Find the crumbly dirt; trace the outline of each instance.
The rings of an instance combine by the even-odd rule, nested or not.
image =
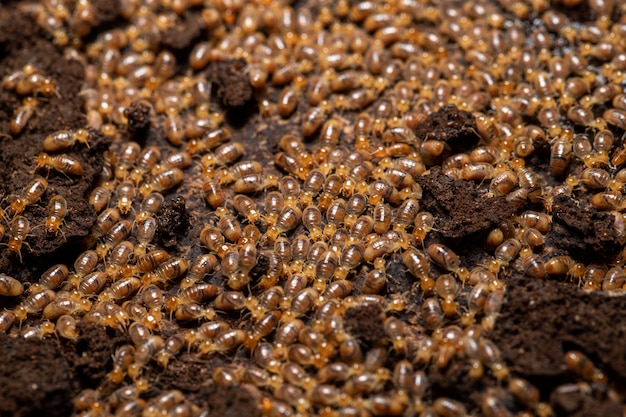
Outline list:
[[[567,250],[575,258],[588,263],[596,262],[615,256],[622,248],[623,238],[617,235],[614,227],[615,221],[614,215],[606,212],[602,212],[580,201],[564,195],[559,195],[553,199],[553,222],[552,227],[546,238],[547,244]]]
[[[352,307],[347,309],[344,318],[344,324],[346,331],[357,339],[366,346],[372,346],[379,340],[385,336],[383,321],[384,317],[383,311],[379,304],[367,303],[363,305]]]
[[[160,367],[154,363],[148,365],[148,376],[150,379],[150,385],[152,389],[159,390],[177,389],[183,392],[190,401],[202,407],[206,407],[212,391],[216,389],[210,378],[213,368],[217,366],[221,366],[224,362],[223,358],[217,357],[213,357],[209,359],[201,359],[193,355],[182,354],[169,362],[165,368]]]
[[[178,196],[171,199],[169,203],[161,210],[157,217],[157,233],[156,237],[157,241],[165,247],[171,247],[177,245],[177,237],[185,233],[190,226],[190,219],[185,206],[185,200],[182,196]]]
[[[133,103],[124,111],[124,115],[128,120],[128,134],[139,143],[144,142],[149,132],[151,126],[150,111],[150,106],[141,100]]]
[[[78,321],[77,328],[79,335],[76,340],[63,340],[61,349],[63,355],[72,369],[74,376],[82,389],[89,388],[97,388],[106,378],[107,374],[112,368],[112,358],[117,347],[127,342],[127,338],[119,332],[108,327],[99,326]]]
[[[192,46],[194,42],[200,38],[204,30],[204,26],[199,13],[187,11],[175,25],[162,33],[161,42],[163,47],[176,51],[188,50]]]
[[[218,386],[207,395],[206,400],[210,417],[211,416],[236,417],[246,416],[255,417],[260,417],[261,412],[257,406],[257,400],[253,397],[251,393],[244,389],[239,387],[229,386]]]
[[[491,338],[499,347],[512,372],[533,381],[546,397],[557,383],[562,383],[572,376],[565,363],[564,356],[568,350],[577,350],[583,352],[614,381],[622,385],[626,380],[626,346],[618,341],[626,338],[626,318],[618,313],[626,309],[626,297],[609,295],[597,292],[589,293],[563,282],[536,280],[517,275],[507,281],[506,299]]]
[[[14,338],[1,334],[0,339],[0,411],[1,417],[33,417],[43,415],[63,417],[68,416],[72,411],[76,385],[76,381],[72,373],[72,369],[59,350],[55,339],[47,339],[41,340],[37,338],[26,339]]]
[[[217,87],[217,95],[224,107],[228,109],[235,108],[241,108],[249,104],[252,98],[253,89],[249,82],[249,78],[245,72],[246,64],[242,58],[237,60],[228,60],[216,63],[212,67],[213,82]]]
[[[475,233],[487,231],[506,219],[515,214],[519,207],[517,203],[506,200],[506,197],[487,197],[484,190],[480,189],[475,182],[463,180],[455,180],[443,174],[440,167],[433,167],[428,174],[417,178],[423,190],[423,196],[420,202],[424,209],[432,214],[435,219],[435,229],[445,238],[456,239],[466,237]]]
[[[421,123],[416,128],[415,133],[418,138],[425,140],[438,140],[446,143],[447,147],[446,154],[453,154],[465,151],[474,147],[478,142],[480,138],[477,133],[476,121],[474,116],[468,112],[460,110],[454,105],[447,105],[436,111],[431,114]]]
[[[588,417],[595,416],[599,417],[604,416],[619,416],[622,411],[620,405],[614,402],[608,401],[606,387],[601,384],[592,384],[588,387],[582,387],[575,384],[571,384],[563,387],[559,390],[552,393],[550,397],[550,403],[555,411],[555,415],[559,417]]]
[[[110,140],[92,130],[88,146],[78,143],[67,150],[51,154],[51,156],[66,154],[79,161],[84,171],[78,176],[45,169],[35,170],[38,155],[43,152],[43,141],[47,135],[62,129],[74,129],[84,127],[85,117],[82,111],[82,98],[78,96],[84,75],[83,66],[79,61],[65,59],[40,30],[24,15],[0,8],[0,53],[3,57],[0,73],[0,78],[30,63],[55,80],[57,94],[47,97],[41,97],[32,117],[18,135],[10,135],[9,124],[22,99],[14,92],[0,88],[0,167],[0,196],[9,199],[20,196],[24,187],[32,180],[34,172],[47,179],[48,188],[38,203],[27,207],[21,214],[29,221],[30,229],[19,254],[4,250],[0,254],[0,268],[6,273],[19,277],[37,276],[51,265],[51,260],[69,262],[80,250],[80,242],[87,237],[97,215],[88,203],[88,195],[96,177],[102,169],[102,154],[109,146]],[[44,227],[48,202],[53,195],[62,195],[68,203],[68,213],[63,222],[62,233],[48,233]]]

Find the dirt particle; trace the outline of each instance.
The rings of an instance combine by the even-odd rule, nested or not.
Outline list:
[[[344,324],[346,331],[367,346],[370,346],[385,336],[384,326],[383,322],[384,318],[383,310],[379,305],[372,303],[366,303],[362,305],[348,308],[345,313]]]
[[[186,209],[185,200],[182,196],[178,196],[175,198],[171,199],[170,203],[160,212],[157,218],[157,239],[164,247],[172,247],[176,245],[178,237],[184,234],[190,226],[190,217]]]
[[[600,211],[568,196],[560,195],[553,198],[553,225],[546,237],[546,244],[568,250],[571,255],[584,262],[596,262],[601,259],[614,256],[623,248],[620,239],[616,234],[614,226],[615,220],[613,214]]]
[[[163,47],[177,51],[189,48],[203,33],[204,26],[199,13],[190,13],[188,12],[179,20],[177,24],[165,31],[161,35],[161,43]]]
[[[507,201],[505,197],[498,197],[486,198],[483,192],[473,181],[455,180],[443,174],[439,167],[433,167],[428,175],[423,175],[417,179],[423,190],[423,197],[420,202],[426,211],[430,212],[435,218],[435,229],[441,233],[445,238],[461,238],[477,232],[488,230],[510,217],[517,211],[518,207],[514,202]]]
[[[128,120],[128,130],[130,135],[136,140],[140,142],[144,141],[150,128],[150,107],[146,102],[140,101],[135,101],[128,108],[124,110],[124,115]]]
[[[245,107],[250,101],[252,97],[252,86],[250,85],[248,77],[245,71],[246,63],[243,59],[236,59],[219,62],[214,64],[212,70],[214,83],[218,86],[217,95],[226,109],[235,108]]]
[[[415,133],[419,139],[428,140],[438,140],[446,143],[446,150],[442,156],[443,159],[447,155],[465,151],[470,149],[476,145],[480,138],[477,133],[477,129],[475,117],[469,112],[460,110],[454,105],[446,105],[437,111],[431,114],[421,123],[417,127]]]

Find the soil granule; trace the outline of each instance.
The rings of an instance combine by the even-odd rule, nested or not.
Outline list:
[[[422,186],[423,192],[421,203],[424,209],[432,214],[435,219],[435,229],[445,238],[456,239],[468,236],[478,232],[488,231],[499,223],[515,214],[519,206],[514,202],[509,201],[504,197],[496,197],[488,198],[484,190],[480,189],[477,184],[471,181],[453,179],[443,174],[439,167],[433,167],[428,174],[418,178],[418,182]]]
[[[213,82],[217,85],[217,96],[225,108],[240,108],[246,106],[252,98],[253,91],[249,81],[249,78],[245,71],[247,65],[243,59],[237,60],[228,60],[216,63],[212,67]]]
[[[351,307],[347,309],[344,318],[344,324],[346,331],[367,346],[370,346],[385,336],[383,321],[383,309],[377,304],[367,303],[360,306]]]
[[[141,100],[133,103],[124,111],[124,115],[128,120],[128,132],[136,141],[143,142],[148,134],[151,125],[150,114],[150,106]]]
[[[477,129],[475,117],[471,113],[460,110],[454,105],[447,105],[436,111],[431,114],[421,123],[416,128],[415,133],[418,138],[425,140],[438,140],[446,143],[447,147],[447,153],[452,154],[463,152],[474,147],[478,142],[480,138],[477,133]]]
[[[587,263],[597,262],[615,255],[621,250],[624,236],[619,237],[614,226],[616,222],[614,214],[603,212],[567,196],[561,195],[554,197],[552,205],[553,215],[552,227],[546,238],[547,244],[569,251],[571,255]]]
[[[166,247],[171,247],[176,245],[178,236],[183,235],[190,226],[190,218],[185,205],[185,199],[181,196],[177,196],[170,201],[161,211],[157,217],[157,233],[156,237],[161,244]]]

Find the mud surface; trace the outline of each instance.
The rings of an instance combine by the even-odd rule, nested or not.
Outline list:
[[[0,399],[0,416],[7,417],[33,417],[41,415],[48,415],[58,417],[67,416],[71,414],[73,407],[73,398],[76,392],[77,384],[70,366],[61,353],[54,339],[40,340],[36,338],[27,339],[13,338],[6,335],[0,335]]]
[[[127,338],[118,331],[109,328],[105,328],[81,322],[76,326],[79,333],[78,339],[74,340],[64,341],[61,350],[63,355],[73,371],[74,377],[83,389],[88,388],[97,388],[100,383],[107,378],[107,374],[112,367],[112,359],[116,350],[119,346],[127,341]]]

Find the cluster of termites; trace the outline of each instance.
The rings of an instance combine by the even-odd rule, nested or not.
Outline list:
[[[34,178],[22,191],[4,200],[0,233],[9,251],[18,258],[29,243],[28,207],[48,202],[47,233],[62,233],[68,205],[63,196],[47,194],[49,176],[80,177],[84,164],[68,151],[90,147],[91,128],[114,140],[89,200],[97,215],[88,246],[71,265],[54,264],[28,287],[10,276],[0,274],[0,296],[20,297],[14,309],[0,312],[0,331],[24,337],[79,339],[78,321],[126,333],[129,342],[113,351],[113,366],[101,388],[81,391],[74,404],[78,416],[194,416],[208,413],[176,390],[153,394],[148,366],[172,367],[183,355],[209,359],[217,355],[236,355],[238,359],[212,369],[212,384],[244,387],[258,400],[259,411],[268,416],[316,415],[331,416],[553,416],[553,410],[537,388],[511,371],[490,336],[507,295],[504,274],[513,270],[535,279],[566,279],[585,289],[621,293],[626,287],[622,252],[609,264],[586,265],[574,257],[547,249],[546,236],[551,230],[554,198],[561,195],[577,198],[584,207],[612,214],[619,244],[626,242],[623,189],[626,178],[626,92],[626,21],[619,1],[561,1],[563,10],[583,4],[594,19],[578,22],[543,1],[435,2],[408,0],[323,3],[296,8],[282,2],[119,0],[123,24],[94,35],[95,11],[89,0],[48,0],[20,6],[73,58],[85,64],[84,128],[51,131],[33,165]],[[485,232],[482,261],[471,264],[437,232],[438,216],[423,209],[420,178],[438,166],[446,176],[484,190],[483,199],[504,198],[521,208],[510,218]],[[294,128],[276,138],[272,164],[253,157],[254,140],[227,126],[224,110],[215,102],[214,63],[243,59],[259,123]],[[159,219],[175,192],[184,189],[202,194],[192,217],[194,250],[174,252],[158,244]],[[472,149],[460,153],[437,136],[417,137],[416,128],[432,114],[449,108],[474,114],[479,143]],[[53,82],[31,64],[4,78],[2,87],[25,97],[11,124],[11,134],[18,135],[29,121],[38,99],[56,93]],[[479,391],[474,400],[433,396],[429,382],[429,367],[445,368],[460,363]],[[571,350],[563,358],[576,382],[555,389],[590,393],[590,384],[608,384],[608,376],[581,352]],[[197,12],[203,33],[186,58],[162,45],[164,37],[191,11]],[[129,127],[130,110],[139,104],[146,107],[160,138],[141,146]],[[345,317],[360,311],[376,311],[373,323],[383,328],[378,338],[364,343]],[[542,159],[547,163],[541,172],[527,161]],[[391,291],[400,280],[404,291]]]
[[[21,98],[21,105],[15,110],[10,123],[10,134],[17,135],[25,128],[36,109],[39,103],[38,97],[45,98],[57,93],[54,80],[46,75],[33,64],[28,64],[21,68],[16,70],[6,75],[2,81],[2,88],[9,91],[13,91]]]

